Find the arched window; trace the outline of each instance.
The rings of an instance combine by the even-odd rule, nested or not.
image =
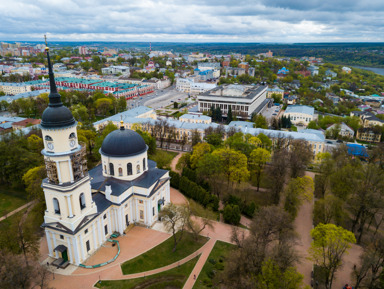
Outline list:
[[[69,135],[69,139],[76,138],[76,136],[74,132],[73,132]]]
[[[127,175],[132,175],[133,174],[132,169],[132,163],[128,163],[127,166]]]
[[[110,176],[111,175],[115,176],[114,175],[114,167],[113,163],[109,163]]]
[[[59,203],[57,199],[58,198],[53,198],[53,203],[55,214],[60,214],[60,208]]]
[[[84,193],[81,193],[79,197],[80,206],[81,210],[85,208],[86,206],[85,197]]]
[[[46,141],[53,141],[52,137],[51,137],[48,135],[46,135],[45,138]]]
[[[146,169],[146,160],[144,157],[143,162],[143,171],[147,170]]]
[[[138,163],[137,168],[137,173],[140,173],[140,165]]]
[[[123,176],[123,169],[120,167],[119,166],[118,173],[119,171],[119,176]]]
[[[105,164],[104,167],[104,171],[107,175],[107,169]]]

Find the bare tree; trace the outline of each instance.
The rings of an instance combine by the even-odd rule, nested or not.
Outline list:
[[[160,216],[162,219],[167,230],[172,233],[174,241],[173,253],[176,249],[177,245],[181,240],[187,224],[189,218],[189,214],[187,206],[177,206],[171,203],[164,207],[160,212]],[[177,236],[178,231],[181,233]]]
[[[288,153],[287,149],[282,149],[275,151],[272,157],[270,165],[266,169],[266,173],[268,177],[269,183],[269,189],[271,193],[274,204],[278,204],[280,200],[280,195],[284,187],[285,179],[287,175],[288,159]]]
[[[291,178],[303,177],[304,173],[307,166],[313,158],[313,153],[311,147],[308,143],[308,142],[301,140],[293,140],[290,145],[289,161]]]

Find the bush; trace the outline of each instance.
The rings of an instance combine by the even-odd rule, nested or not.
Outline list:
[[[201,204],[205,207],[210,207],[214,210],[217,211],[219,202],[217,197],[211,194],[201,187],[194,182],[189,180],[187,177],[183,176],[180,179],[179,183],[179,187],[180,191],[188,197],[191,198]]]
[[[207,278],[206,278],[203,280],[203,284],[207,287],[212,287],[213,285],[212,280]]]
[[[241,213],[247,216],[248,217],[252,218],[256,210],[256,204],[253,202],[252,202],[248,204],[239,197],[235,196],[230,194],[225,200],[225,203],[232,204],[230,205],[235,205],[239,206]]]
[[[227,204],[224,209],[223,216],[225,222],[230,224],[237,225],[240,223],[241,215],[240,209],[238,205],[233,205]]]
[[[179,189],[180,178],[181,178],[179,174],[173,171],[170,171],[169,174],[171,178],[170,180],[170,184],[173,188],[178,189]]]
[[[211,264],[215,265],[217,263],[215,259],[211,258],[208,260]]]
[[[222,271],[223,269],[224,271],[224,265],[221,263],[217,263],[214,265],[215,269]]]

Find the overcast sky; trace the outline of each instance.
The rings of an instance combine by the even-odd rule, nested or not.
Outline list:
[[[304,42],[384,42],[384,0],[247,0],[165,0],[161,1],[143,0],[0,0],[0,40],[41,40],[43,34],[48,33],[49,40],[76,41],[147,41],[232,42],[281,42],[285,43]]]

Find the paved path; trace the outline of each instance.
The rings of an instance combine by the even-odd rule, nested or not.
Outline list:
[[[0,218],[0,222],[13,215],[28,207],[32,205],[35,201],[32,201],[20,207],[5,215],[1,217]]]
[[[198,277],[214,246],[216,242],[216,240],[215,239],[211,239],[207,242],[205,250],[202,253],[198,261],[192,271],[189,277],[184,285],[183,289],[192,289]]]
[[[173,159],[170,166],[171,166],[171,169],[176,172],[180,174],[181,172],[181,171],[176,169],[176,166],[180,158],[180,157],[185,153],[181,152],[177,155],[175,156],[177,157],[173,158]]]

